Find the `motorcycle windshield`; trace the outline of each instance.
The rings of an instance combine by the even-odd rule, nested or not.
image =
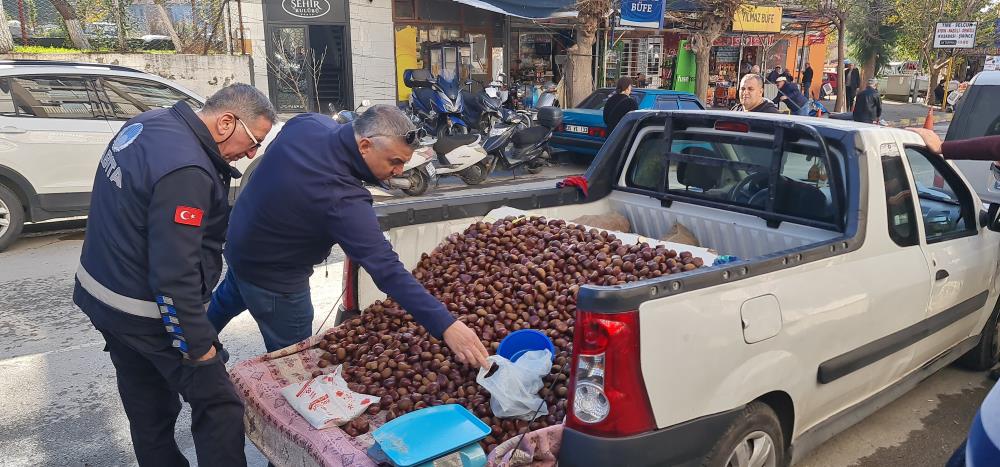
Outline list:
[[[460,89],[459,80],[457,74],[452,70],[446,70],[438,77],[437,82],[441,89],[450,100],[455,101],[458,97]]]

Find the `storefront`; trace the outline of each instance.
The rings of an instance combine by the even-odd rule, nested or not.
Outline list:
[[[341,109],[353,107],[353,95],[350,68],[350,55],[346,46],[349,42],[347,2],[342,0],[274,0],[265,2],[263,9],[268,76],[268,87],[271,98],[279,112],[325,111],[331,106]]]
[[[620,28],[615,31],[615,35],[610,37],[609,51],[606,63],[606,71],[603,86],[608,87],[613,87],[619,77],[627,76],[633,78],[633,87],[660,88],[669,80],[663,73],[670,73],[664,68],[668,55],[665,50],[666,34],[657,31],[625,30]]]
[[[475,83],[473,88],[490,81],[504,68],[503,44],[505,16],[499,14],[457,3],[450,0],[393,0],[393,19],[395,35],[395,52],[397,101],[408,100],[411,90],[404,85],[403,78],[404,70],[424,68],[428,69],[436,76],[451,70],[462,83],[472,79]]]
[[[568,55],[566,50],[575,44],[573,25],[570,20],[542,20],[533,22],[516,18],[510,18],[508,43],[511,54],[509,58],[508,73],[512,82],[542,84],[550,81],[556,83],[562,80]]]

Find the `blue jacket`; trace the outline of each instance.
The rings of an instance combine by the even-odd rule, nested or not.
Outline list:
[[[225,256],[229,265],[240,278],[264,289],[282,293],[294,293],[308,290],[314,267],[326,258],[334,244],[339,244],[351,259],[362,266],[372,277],[376,285],[396,301],[433,335],[440,337],[455,319],[404,267],[382,232],[372,205],[373,199],[362,182],[378,183],[359,153],[352,125],[339,125],[326,115],[303,114],[289,120],[272,143],[234,207],[229,228]]]
[[[779,104],[781,95],[785,95],[788,99],[786,103],[792,111],[797,111],[807,104],[808,99],[802,92],[796,83],[787,82],[779,91],[779,95],[775,99],[775,104]]]
[[[98,166],[93,188],[87,229],[74,289],[74,301],[89,317],[98,329],[131,334],[148,335],[169,334],[173,346],[186,357],[199,358],[217,341],[216,332],[206,317],[204,308],[221,273],[221,256],[229,214],[228,193],[231,178],[240,174],[223,160],[209,131],[187,104],[180,102],[171,108],[148,111],[128,121],[109,145]]]

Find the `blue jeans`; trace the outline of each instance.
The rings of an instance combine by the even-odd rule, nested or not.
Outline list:
[[[207,313],[208,319],[220,334],[229,321],[248,309],[255,320],[262,334],[267,352],[272,352],[304,340],[312,335],[312,323],[314,311],[311,300],[310,290],[289,294],[267,290],[239,279],[230,267],[225,277],[214,292]]]

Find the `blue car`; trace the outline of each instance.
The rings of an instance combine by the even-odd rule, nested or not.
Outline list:
[[[596,155],[606,139],[608,132],[603,119],[603,110],[605,103],[614,90],[613,88],[603,88],[597,90],[581,102],[580,107],[564,110],[563,123],[554,134],[549,145],[554,149],[589,155]],[[704,106],[694,95],[684,92],[655,89],[634,89],[630,96],[638,102],[638,109],[673,110],[703,110]]]

